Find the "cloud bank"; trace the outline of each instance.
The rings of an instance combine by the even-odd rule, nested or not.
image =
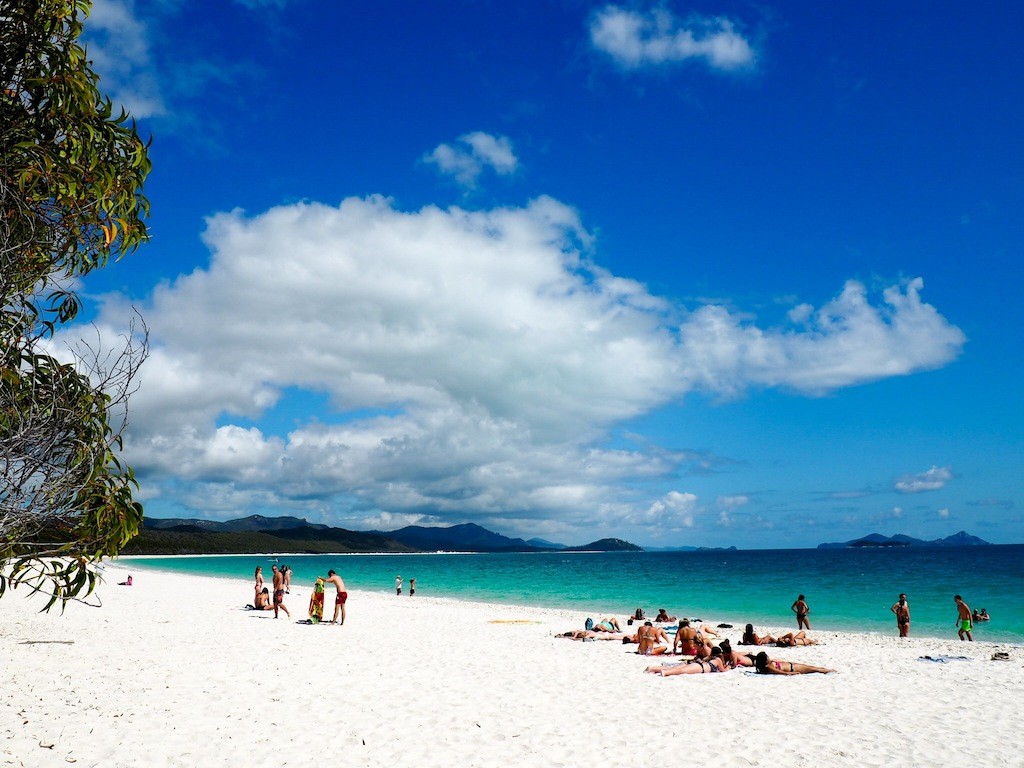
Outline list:
[[[596,12],[592,18],[589,29],[591,43],[595,49],[608,55],[620,66],[629,69],[660,66],[694,60],[701,61],[713,70],[730,71],[752,67],[756,61],[755,51],[747,39],[737,32],[733,22],[726,18],[693,16],[681,21],[665,8],[657,8],[642,12],[609,5]]]
[[[874,304],[863,285],[850,281],[834,299],[782,327],[758,327],[750,318],[714,304],[689,309],[652,294],[639,282],[601,270],[588,259],[592,239],[572,207],[545,196],[519,208],[398,210],[386,197],[347,198],[337,208],[313,202],[282,206],[252,217],[238,210],[212,217],[205,234],[211,264],[158,287],[142,310],[151,329],[152,353],[133,401],[126,453],[149,497],[194,514],[246,514],[258,510],[303,512],[353,527],[380,519],[501,522],[504,531],[530,533],[647,526],[651,531],[688,528],[704,512],[725,522],[746,497],[728,497],[702,507],[695,495],[670,486],[694,455],[640,444],[633,449],[608,448],[610,429],[695,391],[728,397],[759,387],[784,387],[813,396],[862,382],[941,366],[956,357],[965,337],[920,297],[920,279],[889,287]],[[107,334],[124,331],[131,313],[124,300],[110,296],[98,321]]]

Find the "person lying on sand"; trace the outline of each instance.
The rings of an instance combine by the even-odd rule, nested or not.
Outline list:
[[[752,667],[754,664],[754,654],[738,654],[732,649],[729,639],[724,639],[719,645],[721,652],[723,662],[727,668],[732,669],[740,667]]]
[[[740,643],[742,645],[769,645],[775,643],[775,638],[770,635],[759,636],[754,631],[752,624],[747,624]]]
[[[664,654],[667,650],[668,636],[662,628],[658,627],[654,627],[649,621],[639,628],[636,634],[638,646],[637,653],[648,656]],[[659,640],[663,640],[667,644],[663,645],[658,644]]]
[[[582,641],[585,640],[608,640],[612,641],[625,640],[630,637],[622,633],[596,632],[592,630],[573,630],[558,634],[557,633],[556,637]],[[630,642],[635,642],[635,640],[630,640]]]
[[[617,620],[613,617],[609,617],[593,625],[593,631],[598,632],[621,632],[621,628]]]
[[[698,674],[724,672],[727,668],[723,661],[721,648],[716,647],[712,649],[711,656],[707,659],[696,659],[692,661],[676,664],[653,665],[645,669],[645,672],[666,676],[671,676],[685,674]]]
[[[806,632],[802,630],[797,633],[790,632],[780,636],[775,639],[775,645],[779,647],[788,647],[816,645],[817,641],[806,636]]]
[[[765,652],[760,652],[755,658],[755,671],[759,674],[772,674],[791,675],[817,673],[826,674],[835,672],[836,670],[801,663],[782,660],[771,660]]]

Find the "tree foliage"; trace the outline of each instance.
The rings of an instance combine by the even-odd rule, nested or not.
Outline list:
[[[142,506],[133,500],[134,475],[118,458],[131,382],[146,353],[146,340],[131,333],[120,351],[105,351],[101,343],[85,344],[58,359],[53,346],[54,331],[77,316],[81,305],[75,290],[80,277],[134,250],[149,237],[145,223],[149,205],[141,190],[149,170],[148,143],[140,139],[133,120],[103,95],[79,37],[92,0],[0,0],[0,243],[0,596],[10,586],[25,585],[51,594],[47,607],[90,595],[96,583],[93,562],[116,553],[137,532],[142,519]]]

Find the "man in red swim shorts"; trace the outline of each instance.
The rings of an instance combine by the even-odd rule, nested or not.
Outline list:
[[[343,580],[338,576],[334,570],[329,570],[325,582],[333,584],[336,588],[336,596],[334,617],[331,623],[338,623],[343,626],[345,619],[345,604],[347,600],[347,592]],[[340,623],[339,620],[339,612],[340,614]]]

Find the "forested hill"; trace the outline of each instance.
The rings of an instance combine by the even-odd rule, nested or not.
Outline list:
[[[310,523],[303,518],[286,517],[270,518],[257,515],[230,521],[215,521],[179,518],[147,518],[141,531],[121,552],[126,555],[169,554],[250,554],[273,553],[310,554],[340,553],[388,553],[449,551],[472,552],[525,552],[558,551],[563,547],[543,546],[495,533],[475,524],[466,524],[444,527],[409,526],[395,531],[356,531]],[[604,539],[581,547],[563,548],[569,551],[643,551],[640,547],[618,539]]]
[[[963,531],[950,536],[934,540],[921,540],[902,534],[897,534],[890,537],[875,533],[856,539],[845,542],[822,543],[818,545],[817,549],[900,547],[939,547],[962,546],[990,546],[991,543]]]

